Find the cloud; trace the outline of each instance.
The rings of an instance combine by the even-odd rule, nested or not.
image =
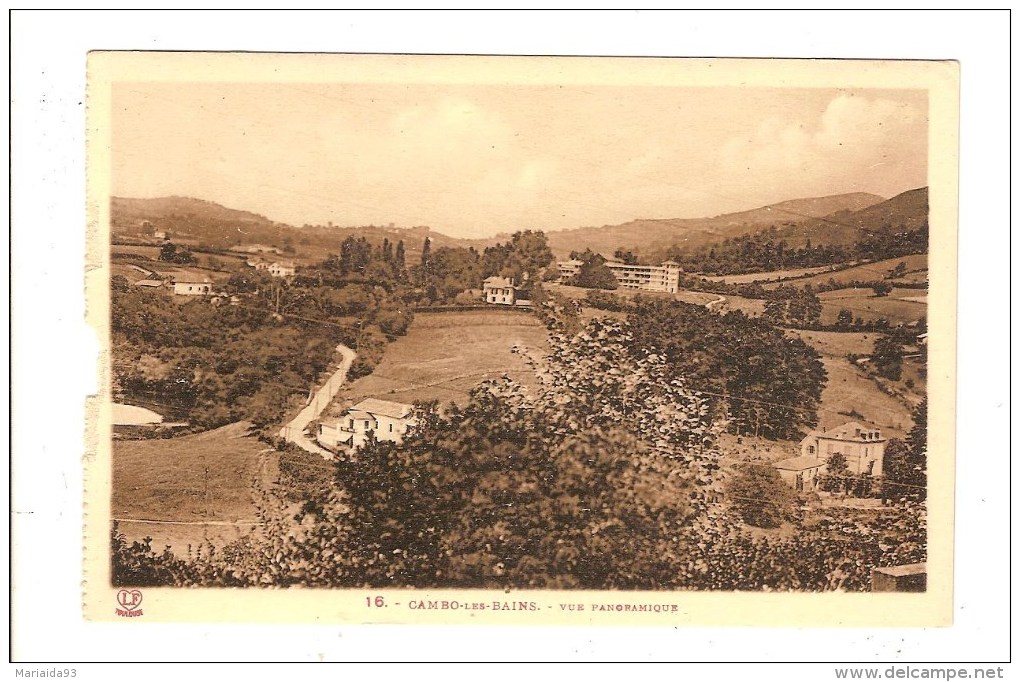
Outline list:
[[[904,190],[903,183],[920,186],[926,183],[926,137],[918,131],[927,127],[926,113],[914,104],[852,94],[841,94],[830,101],[823,111],[811,118],[793,113],[787,119],[772,115],[747,134],[734,136],[725,142],[719,155],[721,177],[733,176],[762,189],[803,188],[804,194],[843,191],[871,191],[886,194]]]

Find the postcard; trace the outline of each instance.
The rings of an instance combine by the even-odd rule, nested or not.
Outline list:
[[[131,52],[95,52],[88,64],[88,312],[105,347],[87,429],[84,610],[87,619],[119,622],[440,623],[690,626],[938,626],[952,621],[959,72],[955,62],[892,61]]]

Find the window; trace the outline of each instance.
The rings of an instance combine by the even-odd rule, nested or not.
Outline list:
[[[808,446],[808,453],[811,454],[815,454],[815,446]]]
[[[393,423],[390,423],[389,426],[389,432],[392,433],[393,431]]]
[[[352,431],[354,428],[354,421],[352,417],[349,421],[349,427]]]
[[[369,420],[365,420],[364,423],[364,427],[366,431],[369,430]]]

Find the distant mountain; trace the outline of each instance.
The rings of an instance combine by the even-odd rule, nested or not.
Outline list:
[[[620,247],[652,259],[662,255],[671,247],[696,247],[768,228],[773,225],[777,227],[789,227],[838,212],[855,212],[883,201],[881,196],[863,193],[849,193],[829,196],[790,200],[750,210],[711,217],[690,219],[640,219],[617,225],[581,228],[547,233],[550,246],[558,257],[564,257],[572,251],[582,251],[587,248],[608,255]]]
[[[885,232],[899,232],[916,229],[928,219],[928,187],[907,191],[889,199],[857,210],[841,210],[822,217],[783,227],[777,231],[777,237],[786,240],[792,248],[802,246],[809,238],[814,245],[829,244],[849,245],[872,233]]]

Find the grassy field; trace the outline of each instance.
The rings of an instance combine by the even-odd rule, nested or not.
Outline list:
[[[247,434],[247,424],[232,424],[218,429],[178,438],[125,441],[114,441],[112,455],[112,516],[117,519],[188,522],[181,524],[122,522],[119,529],[131,540],[152,536],[157,549],[169,544],[177,551],[186,551],[188,544],[196,545],[207,539],[214,544],[223,544],[249,528],[251,524],[227,525],[223,522],[255,520],[251,483],[257,476],[267,480],[275,470],[275,452],[267,453],[265,444]]]
[[[410,403],[421,400],[453,401],[462,404],[467,400],[469,390],[486,379],[507,374],[526,385],[534,383],[533,375],[520,355],[510,353],[513,345],[544,351],[546,346],[546,330],[532,314],[495,309],[489,311],[417,313],[407,335],[390,344],[381,362],[371,374],[357,380],[341,392],[323,415],[326,419],[340,415],[351,405],[367,397]]]
[[[918,277],[922,272],[926,278],[927,271],[927,254],[915,254],[861,265],[836,272],[824,272],[814,276],[796,280],[786,283],[793,286],[802,287],[807,284],[817,285],[827,283],[831,279],[837,282],[866,281],[882,280],[901,262],[905,263],[908,271],[912,277]],[[781,285],[774,283],[766,286],[772,289]]]
[[[822,323],[828,325],[834,324],[841,309],[849,309],[855,317],[861,317],[867,321],[885,317],[892,325],[912,323],[927,314],[927,298],[925,290],[895,288],[888,296],[877,297],[871,289],[840,289],[819,294],[819,298],[822,302]]]
[[[708,281],[736,284],[755,282],[767,282],[796,277],[802,277],[807,275],[825,273],[831,271],[831,266],[820,266],[816,267],[763,272],[757,272],[734,275],[714,276],[704,276]]]
[[[868,355],[872,352],[877,335],[868,333],[848,333],[789,330],[788,335],[804,339],[820,353],[829,379],[823,391],[819,419],[819,427],[826,428],[837,426],[851,419],[848,413],[855,412],[863,416],[864,420],[881,427],[887,436],[903,437],[912,425],[910,407],[908,402],[885,393],[867,373],[846,359],[846,354]],[[905,365],[904,379],[912,376],[918,382],[916,368],[908,361]],[[917,383],[917,391],[924,392],[924,384]]]

